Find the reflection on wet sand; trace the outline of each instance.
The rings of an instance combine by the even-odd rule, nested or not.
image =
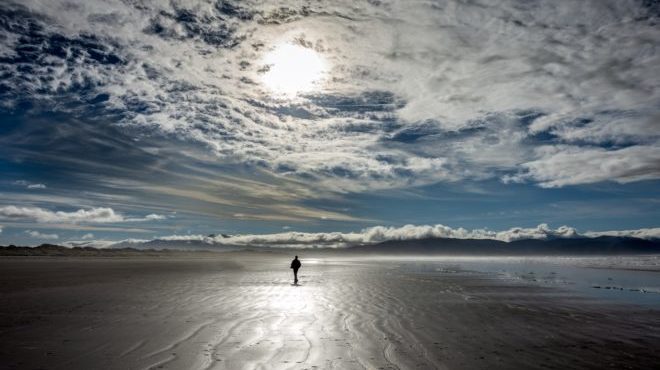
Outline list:
[[[3,298],[0,308],[3,335],[0,359],[9,368],[48,368],[295,369],[364,369],[503,368],[632,366],[643,367],[658,363],[660,355],[651,349],[660,347],[660,316],[654,307],[612,304],[588,298],[560,288],[509,281],[493,274],[456,268],[456,262],[321,258],[303,262],[299,286],[291,286],[290,256],[253,254],[219,256],[214,259],[52,259],[47,261],[31,259],[0,260],[4,274],[2,278]]]

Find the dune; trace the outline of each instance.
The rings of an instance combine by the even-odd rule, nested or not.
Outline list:
[[[303,260],[299,286],[293,286],[288,254],[232,253],[201,257],[87,258],[0,258],[0,333],[0,368],[13,369],[369,369],[614,368],[651,368],[660,362],[660,316],[656,307],[609,303],[583,297],[565,290],[509,281],[482,272],[468,271],[438,262],[317,255]]]

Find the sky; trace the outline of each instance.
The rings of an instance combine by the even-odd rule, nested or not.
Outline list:
[[[660,221],[660,2],[650,0],[464,1],[286,1],[4,0],[0,8],[0,244],[34,245],[49,242],[145,240],[214,234],[245,235],[309,233],[316,235],[366,235],[375,230],[401,230],[404,225],[441,230],[469,230],[472,236],[523,229],[535,233],[564,235],[564,224],[580,233],[659,228]]]

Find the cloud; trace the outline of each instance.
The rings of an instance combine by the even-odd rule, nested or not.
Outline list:
[[[101,240],[82,240],[78,241],[67,241],[60,244],[68,247],[78,247],[82,248],[87,247],[96,248],[100,249],[107,248],[116,243],[115,241]]]
[[[133,5],[120,0],[55,1],[24,0],[0,5],[0,71],[3,75],[1,102],[6,109],[15,109],[28,100],[33,106],[83,117],[106,117],[118,127],[202,145],[222,163],[239,164],[304,183],[309,187],[337,192],[352,192],[499,177],[554,187],[612,180],[626,182],[660,178],[657,167],[659,100],[660,53],[655,46],[660,38],[657,13],[647,2],[620,0],[522,4],[518,1],[501,1],[495,6],[472,1],[420,2],[396,1],[370,2],[356,8],[352,1],[314,2],[284,1],[278,4],[224,1],[215,5],[196,1],[144,2]],[[314,49],[330,66],[329,76],[319,91],[288,100],[276,99],[262,82],[267,54],[284,41]],[[578,169],[579,164],[589,166],[586,174]],[[574,160],[553,150],[566,150]]]
[[[32,183],[22,180],[18,180],[14,182],[14,184],[22,186],[25,186],[25,188],[30,189],[45,189],[48,187],[44,184],[40,183]]]
[[[56,234],[50,234],[42,233],[38,231],[26,230],[25,233],[29,235],[31,237],[36,239],[40,239],[53,240],[59,239],[59,236]]]
[[[134,222],[153,221],[162,220],[167,219],[167,217],[163,215],[153,214],[149,214],[144,217],[140,218],[125,218],[124,221],[127,222]]]
[[[407,225],[400,227],[391,227],[377,226],[364,229],[360,232],[354,233],[310,233],[290,232],[275,234],[238,236],[219,239],[224,243],[234,243],[242,245],[301,244],[328,244],[337,245],[365,243],[369,244],[392,240],[410,240],[430,238],[484,239],[490,239],[504,241],[512,241],[522,239],[545,239],[551,237],[575,237],[578,233],[572,228],[564,226],[554,230],[549,228],[545,223],[533,228],[514,228],[504,231],[496,232],[483,229],[467,230],[463,228],[453,228],[439,224],[437,225]]]
[[[41,223],[67,223],[71,224],[84,223],[109,223],[132,222],[159,220],[165,217],[153,214],[141,218],[127,218],[121,214],[117,213],[111,208],[99,207],[100,208],[80,209],[74,212],[52,211],[37,207],[19,207],[11,205],[0,207],[0,217],[7,219],[29,220]]]
[[[540,158],[522,165],[524,169],[521,174],[505,178],[505,181],[523,181],[527,179],[537,181],[542,187],[557,187],[610,180],[622,183],[660,178],[660,147],[652,146],[635,146],[614,150],[608,150],[601,148],[585,148],[564,145],[560,146],[544,146],[537,149]]]
[[[310,233],[292,231],[270,234],[226,235],[173,235],[160,237],[153,240],[142,240],[130,239],[117,242],[110,246],[121,247],[146,245],[157,246],[161,242],[176,242],[165,246],[175,248],[178,241],[182,245],[193,242],[208,246],[246,246],[287,247],[316,247],[339,248],[353,245],[366,244],[372,244],[395,240],[415,240],[431,238],[474,239],[483,239],[509,242],[528,239],[543,240],[558,238],[569,238],[592,237],[602,235],[597,233],[579,233],[575,228],[564,226],[553,229],[546,224],[542,224],[532,228],[515,227],[507,230],[499,231],[494,231],[483,229],[468,230],[463,228],[453,228],[440,224],[435,225],[407,225],[399,227],[392,227],[378,226],[366,228],[358,232],[350,232],[346,233],[338,232]],[[637,237],[651,238],[656,236],[651,232],[635,231],[623,231]]]
[[[587,232],[584,234],[590,237],[608,236],[627,237],[631,237],[643,239],[660,239],[660,228],[642,228],[644,229],[630,230],[608,231],[591,232]]]
[[[155,208],[207,217],[232,218],[234,214],[243,214],[242,219],[299,221],[316,220],[322,217],[334,220],[356,220],[348,215],[312,207],[302,201],[334,196],[323,189],[313,188],[302,182],[256,170],[247,172],[242,165],[226,165],[195,143],[172,143],[162,136],[144,137],[138,132],[124,132],[115,127],[96,122],[89,122],[58,116],[25,119],[20,129],[0,137],[0,151],[17,162],[34,162],[48,167],[49,180],[57,190],[51,193],[33,192],[22,194],[20,199],[27,204],[50,204],[48,208],[69,207],[73,205],[111,204],[117,208],[142,208],[147,212]],[[15,201],[12,194],[0,194],[0,203],[11,204]],[[69,192],[69,196],[61,196],[65,192]]]

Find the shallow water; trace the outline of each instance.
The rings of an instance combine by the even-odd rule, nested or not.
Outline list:
[[[462,270],[491,274],[513,282],[525,283],[568,290],[576,294],[613,303],[624,303],[643,305],[660,306],[660,272],[658,268],[659,256],[632,256],[628,257],[429,257],[401,258],[401,266],[407,270],[430,274]]]

